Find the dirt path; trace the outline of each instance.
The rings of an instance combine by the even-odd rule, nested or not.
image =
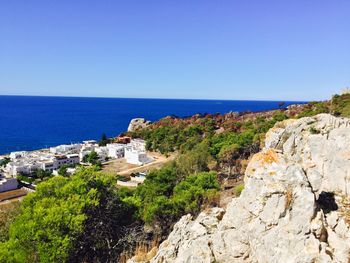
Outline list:
[[[13,190],[0,193],[0,205],[3,204],[9,203],[10,202],[17,201],[22,198],[26,195],[28,194],[28,192],[22,189],[15,189],[17,190]]]
[[[146,153],[151,157],[154,158],[154,161],[150,163],[140,166],[126,163],[125,159],[121,159],[113,160],[103,165],[103,171],[109,173],[116,174],[114,175],[130,176],[130,174],[140,172],[147,172],[153,169],[158,169],[166,163],[170,161],[175,159],[176,155],[177,154],[172,154],[168,157],[165,156],[159,153],[152,152],[148,152],[150,153]]]

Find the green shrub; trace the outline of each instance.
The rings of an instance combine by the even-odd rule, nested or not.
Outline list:
[[[241,192],[244,190],[244,184],[242,184],[235,186],[234,191],[234,193],[237,195],[235,196],[240,196]]]

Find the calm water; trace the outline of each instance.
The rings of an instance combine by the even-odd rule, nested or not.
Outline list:
[[[231,111],[258,111],[278,108],[278,102],[268,101],[227,101],[205,100],[183,100],[139,99],[101,98],[82,98],[14,96],[0,96],[0,154],[18,150],[33,150],[66,143],[78,142],[88,139],[100,139],[102,132],[110,136],[115,136],[126,130],[130,120],[136,117],[143,117],[149,120],[154,121],[169,115],[188,116],[198,113],[223,113]],[[297,102],[286,102],[287,105]]]

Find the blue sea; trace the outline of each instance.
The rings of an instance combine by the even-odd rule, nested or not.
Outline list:
[[[154,121],[169,115],[174,115],[182,117],[189,116],[198,113],[225,113],[231,111],[258,111],[276,109],[280,101],[238,101],[202,100],[156,99],[101,98],[55,97],[23,96],[0,96],[0,154],[8,153],[12,151],[40,149],[61,144],[78,142],[89,139],[99,139],[104,132],[110,137],[118,135],[127,129],[129,123],[132,118],[141,117]],[[286,102],[286,106],[292,104],[300,102]]]

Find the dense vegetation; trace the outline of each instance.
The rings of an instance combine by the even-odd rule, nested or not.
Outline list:
[[[19,210],[20,203],[18,202],[10,202],[6,204],[2,204],[0,207],[0,242],[2,242],[6,241],[9,237],[9,228],[12,223],[13,222],[20,211]]]
[[[342,95],[335,95],[328,101],[315,102],[311,102],[304,106],[301,112],[297,114],[298,118],[310,116],[313,116],[320,113],[329,113],[335,115],[335,116],[350,117],[350,94],[344,94]]]
[[[38,169],[29,174],[21,174],[17,175],[17,179],[22,182],[31,183],[37,184],[53,176],[51,172],[43,170],[44,169]]]
[[[133,205],[137,208],[137,217],[146,223],[157,224],[162,225],[160,231],[165,230],[169,227],[181,216],[186,213],[197,214],[203,205],[209,205],[214,202],[219,190],[219,185],[215,172],[203,172],[209,168],[202,165],[203,160],[195,158],[194,158],[185,164],[181,162],[185,159],[180,159],[167,165],[158,171],[152,171],[147,177],[147,179],[143,185],[139,186],[136,190],[125,197],[124,201]],[[189,170],[193,173],[187,174]]]
[[[219,187],[215,173],[199,172],[208,168],[201,166],[201,160],[194,159],[183,166],[180,159],[159,170],[151,172],[143,185],[134,191],[116,188],[116,178],[101,172],[96,167],[86,168],[80,168],[78,172],[69,177],[57,176],[39,184],[35,193],[29,194],[22,203],[20,210],[11,211],[6,214],[7,224],[1,227],[0,262],[117,262],[121,252],[133,245],[138,240],[129,237],[135,233],[135,227],[147,223],[151,224],[160,223],[168,217],[168,227],[184,213],[191,213],[196,214],[202,206],[216,194]],[[193,171],[193,175],[185,175],[182,171]],[[7,226],[12,221],[10,228]]]
[[[241,120],[231,121],[229,127],[227,121],[222,121],[221,116],[220,118],[209,115],[203,116],[193,119],[172,119],[170,118],[163,120],[156,125],[136,132],[130,133],[131,136],[144,138],[147,142],[147,149],[153,151],[159,151],[165,154],[178,150],[181,154],[185,154],[192,150],[199,145],[206,145],[206,149],[203,149],[200,154],[205,154],[209,153],[212,159],[220,166],[227,169],[230,175],[232,171],[232,167],[239,167],[237,160],[246,158],[253,153],[257,152],[264,138],[264,134],[277,122],[286,119],[287,115],[281,110],[277,110],[268,117],[262,116]],[[226,128],[220,131],[219,125]]]
[[[7,241],[0,244],[0,262],[84,262],[82,261],[92,262],[96,259],[103,262],[113,259],[117,259],[122,248],[114,247],[117,243],[124,227],[130,224],[133,210],[125,203],[121,201],[114,185],[115,181],[113,177],[98,172],[93,168],[82,170],[70,178],[58,176],[38,185],[36,192],[28,195],[21,205],[21,210],[19,215],[10,226],[9,237]]]
[[[191,150],[200,143],[205,142],[209,147],[209,151],[214,160],[220,165],[227,168],[230,174],[232,168],[237,166],[237,160],[247,158],[250,154],[259,150],[259,146],[263,143],[265,133],[277,122],[289,118],[299,118],[309,116],[313,116],[320,113],[329,113],[338,116],[350,117],[350,94],[334,95],[330,101],[312,102],[302,105],[297,105],[287,110],[282,109],[259,113],[243,113],[239,114],[229,113],[224,115],[216,114],[197,115],[187,118],[168,117],[161,120],[144,129],[139,130],[129,133],[130,136],[144,138],[147,142],[147,149],[153,151],[158,151],[165,154],[176,151],[181,153],[185,153]]]

